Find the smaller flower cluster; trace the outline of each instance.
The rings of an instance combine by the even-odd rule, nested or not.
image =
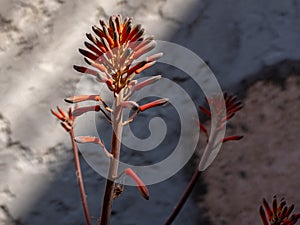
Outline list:
[[[211,118],[212,114],[211,110],[215,113],[213,114],[216,115],[217,121],[217,125],[218,129],[223,129],[226,124],[226,122],[230,120],[235,114],[237,112],[243,107],[241,101],[237,100],[237,96],[230,95],[225,92],[221,95],[213,95],[211,98],[207,99],[206,97],[206,101],[211,108],[210,110],[202,106],[199,106],[200,110],[204,113],[210,118]],[[226,137],[221,140],[222,143],[229,141],[235,140],[239,140],[243,138],[243,136],[240,136],[236,135],[234,136],[230,136]],[[199,126],[201,131],[204,132],[205,135],[208,143],[209,140],[209,136],[207,128],[205,127],[203,123],[199,122]],[[224,108],[224,104],[225,102],[225,106]]]
[[[294,205],[292,204],[291,206],[287,206],[286,202],[284,198],[282,198],[278,206],[277,202],[277,198],[275,195],[272,202],[272,206],[270,207],[266,200],[263,197],[263,205],[262,207],[261,205],[259,210],[263,225],[292,225],[296,224],[296,223],[300,217],[300,213],[295,214],[291,214],[294,209]]]
[[[53,109],[51,109],[51,113],[61,121],[61,126],[68,132],[69,132],[73,129],[75,118],[75,116],[73,116],[72,110],[70,107],[67,113],[62,110],[58,105],[57,107],[57,111],[56,111]]]

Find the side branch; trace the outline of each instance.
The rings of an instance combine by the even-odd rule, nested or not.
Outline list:
[[[84,213],[86,220],[87,225],[92,225],[91,218],[89,212],[86,196],[83,181],[81,169],[78,152],[78,149],[74,139],[74,132],[73,127],[69,132],[72,144],[73,149],[74,161],[75,163],[77,180],[80,191],[80,193],[82,204],[84,211]]]

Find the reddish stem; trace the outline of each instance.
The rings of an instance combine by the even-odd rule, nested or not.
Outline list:
[[[186,201],[190,195],[198,180],[202,172],[197,169],[196,170],[193,175],[193,176],[189,182],[189,183],[186,188],[184,192],[176,206],[174,208],[171,214],[167,220],[164,225],[168,225],[172,224],[172,223],[175,219],[179,213]]]
[[[78,149],[74,139],[74,133],[73,126],[72,128],[69,132],[72,144],[73,149],[74,161],[75,163],[77,180],[80,192],[81,199],[84,212],[86,220],[87,225],[92,225],[91,218],[89,212],[86,196],[85,191],[82,175],[79,157],[78,153]]]
[[[110,219],[112,207],[114,190],[115,183],[114,179],[117,175],[119,161],[121,142],[122,133],[123,129],[122,120],[123,114],[122,107],[121,103],[123,102],[123,90],[121,90],[118,95],[116,95],[114,103],[114,107],[112,121],[112,135],[111,154],[113,155],[113,159],[110,160],[110,163],[107,177],[102,206],[101,216],[99,222],[100,225],[107,225],[110,223]]]

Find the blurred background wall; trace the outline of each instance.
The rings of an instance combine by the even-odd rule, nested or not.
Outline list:
[[[49,109],[59,105],[64,105],[62,99],[72,95],[81,76],[72,70],[72,64],[82,64],[82,58],[78,53],[78,48],[83,46],[86,32],[91,32],[91,26],[98,23],[99,19],[107,20],[110,15],[115,14],[133,17],[135,23],[142,23],[148,34],[152,34],[159,40],[174,42],[191,50],[200,56],[210,67],[224,90],[239,93],[246,103],[244,114],[231,128],[250,137],[241,150],[231,144],[228,156],[222,153],[212,170],[203,179],[193,199],[190,200],[175,224],[241,224],[259,223],[257,209],[261,197],[270,197],[277,192],[288,197],[300,206],[300,199],[296,192],[299,187],[299,179],[297,175],[300,145],[297,139],[299,128],[298,117],[294,117],[299,103],[298,76],[289,79],[290,75],[299,73],[300,47],[300,3],[296,0],[249,1],[227,0],[223,1],[213,0],[153,0],[145,1],[123,0],[117,1],[47,0],[1,0],[0,5],[0,186],[0,224],[84,224],[83,214],[81,208],[68,136],[50,114]],[[137,224],[161,224],[186,184],[190,175],[190,166],[166,181],[149,187],[152,198],[150,202],[145,202],[137,194],[134,188],[129,188],[115,205],[113,215],[112,224],[132,225]],[[82,160],[89,201],[95,224],[99,213],[104,180]],[[192,81],[179,71],[162,69],[161,73],[187,89]],[[188,91],[196,103],[201,103],[202,98],[198,87]],[[278,82],[274,87],[272,82],[259,83],[247,90],[256,80],[267,80]],[[269,128],[260,130],[261,143],[253,136],[262,125]],[[260,161],[261,152],[267,152],[266,159],[272,162]],[[177,129],[178,123],[170,123],[171,132]],[[271,134],[275,130],[284,135],[279,137]],[[240,200],[242,196],[252,191],[254,195],[247,195],[246,199]],[[283,152],[291,157],[281,161]],[[281,109],[271,108],[278,103]],[[163,115],[167,116],[170,112],[167,108]],[[169,146],[164,144],[162,151]],[[227,174],[220,173],[229,170]],[[250,220],[240,220],[246,217]]]

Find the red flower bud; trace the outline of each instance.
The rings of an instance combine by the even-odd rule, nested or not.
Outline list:
[[[150,108],[156,107],[164,104],[168,102],[168,99],[166,98],[162,98],[164,99],[159,99],[149,103],[143,105],[139,107],[139,111],[141,111],[141,112],[146,110]]]
[[[161,75],[156,75],[158,76],[154,76],[147,79],[139,83],[134,86],[134,90],[137,91],[146,86],[150,85],[154,83],[160,79],[161,79]]]
[[[72,128],[69,124],[61,122],[62,123],[60,123],[63,128],[68,132],[71,131]]]
[[[156,61],[152,61],[154,62],[149,62],[145,64],[145,65],[140,68],[136,70],[135,71],[136,74],[138,74],[150,67],[156,63]]]
[[[95,76],[98,74],[96,71],[86,68],[86,67],[74,65],[73,68],[77,71],[81,73],[84,73],[89,74]]]
[[[161,53],[158,53],[150,56],[146,58],[146,61],[150,62],[155,61],[159,59],[163,56],[163,55],[162,51]]]
[[[149,192],[145,184],[144,183],[137,175],[132,169],[128,168],[123,172],[127,175],[130,176],[137,185],[137,188],[141,195],[147,200],[149,200],[150,194],[149,196]]]
[[[84,101],[91,100],[96,101],[100,101],[102,100],[100,96],[98,95],[81,95],[79,96],[74,96],[64,99],[66,102],[71,103],[78,103]]]
[[[99,110],[100,112],[100,106],[98,105],[94,106],[92,106],[84,107],[76,108],[72,113],[73,116],[77,117],[87,112],[94,111],[98,112]]]
[[[104,73],[107,73],[107,71],[106,67],[101,64],[97,63],[94,61],[90,59],[86,58],[84,58],[85,62],[90,65],[94,67]]]
[[[59,120],[64,121],[65,121],[65,117],[63,116],[59,113],[52,109],[51,108],[51,113],[59,119]]]
[[[58,106],[57,107],[57,108],[60,114],[65,118],[67,118],[67,116],[65,112]]]
[[[231,136],[223,138],[221,142],[224,143],[228,141],[239,140],[243,138],[243,136]]]
[[[101,142],[101,140],[100,139],[96,137],[86,136],[79,136],[74,139],[77,143],[89,143],[100,144]]]
[[[84,56],[92,60],[95,60],[100,57],[88,51],[83,49],[79,49],[79,52]]]

